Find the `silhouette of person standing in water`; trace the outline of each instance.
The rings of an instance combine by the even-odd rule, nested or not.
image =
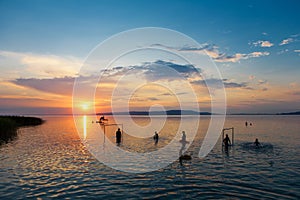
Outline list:
[[[182,146],[179,152],[179,159],[180,165],[184,164],[181,162],[184,160],[191,160],[191,156],[186,154],[183,154],[184,151],[186,146],[189,142],[186,139],[186,135],[185,131],[182,131],[182,137],[180,141],[182,144]]]
[[[118,130],[116,132],[116,143],[119,144],[121,143],[121,140],[122,134],[120,130],[120,128],[118,128]]]
[[[153,138],[155,142],[156,145],[158,142],[159,136],[156,130],[155,132],[155,136],[154,134]]]
[[[182,156],[186,146],[186,144],[190,143],[186,141],[186,136],[185,131],[182,131],[182,137],[180,141],[182,145],[182,146],[179,152],[179,156],[181,157]]]
[[[181,141],[182,143],[186,143],[187,141],[186,140],[186,136],[185,131],[182,131],[182,137]]]
[[[248,126],[248,122],[246,120],[245,124],[246,128]]]
[[[260,147],[261,146],[260,143],[256,137],[254,144],[256,147]]]
[[[228,149],[228,146],[232,144],[231,143],[229,136],[228,138],[228,134],[226,134],[226,136],[223,141],[223,143],[226,149]]]

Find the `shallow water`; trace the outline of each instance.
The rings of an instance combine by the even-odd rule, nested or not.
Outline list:
[[[226,151],[222,149],[220,139],[212,151],[203,159],[198,158],[198,153],[209,122],[209,116],[201,117],[200,126],[196,136],[186,153],[192,155],[192,161],[184,161],[182,166],[176,161],[162,169],[150,173],[132,174],[112,169],[97,160],[90,154],[82,143],[74,125],[72,117],[68,116],[42,116],[47,122],[41,126],[23,128],[19,130],[18,138],[10,143],[0,146],[0,199],[49,198],[82,199],[82,198],[135,199],[139,198],[152,199],[164,198],[171,199],[193,198],[202,199],[215,198],[238,199],[242,198],[255,199],[300,199],[300,193],[300,132],[300,116],[228,116],[224,127],[235,127],[235,145]],[[124,134],[124,140],[120,147],[127,151],[136,152],[152,152],[166,145],[172,140],[180,122],[180,118],[173,117],[168,119],[164,128],[160,133],[160,140],[156,146],[151,138],[137,138]],[[91,117],[86,117],[86,138],[93,128],[99,128],[99,124],[91,123]],[[114,136],[115,126],[110,130],[106,130],[106,139],[114,143]],[[144,125],[148,124],[150,119],[143,117],[135,117],[134,122]],[[264,148],[258,149],[252,148],[251,143],[258,137]],[[127,120],[125,116],[123,120],[124,132],[131,130],[126,128]],[[189,141],[189,133],[193,131],[195,127],[191,127],[186,130]],[[252,126],[245,127],[245,121],[252,122]],[[191,122],[198,119],[194,117],[186,117]],[[156,117],[153,121],[162,119]]]

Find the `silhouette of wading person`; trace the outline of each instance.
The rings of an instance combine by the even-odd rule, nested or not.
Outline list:
[[[180,141],[182,145],[182,146],[179,152],[179,156],[182,156],[183,154],[183,152],[187,143],[188,143],[186,140],[186,136],[185,131],[182,131],[182,137]]]
[[[159,136],[156,130],[155,133],[153,137],[153,138],[155,142],[156,145],[158,142]]]
[[[261,147],[260,143],[256,137],[254,144],[256,147]]]
[[[228,150],[228,146],[232,144],[231,143],[229,136],[228,138],[228,134],[226,134],[226,136],[223,141],[223,143],[226,149],[227,148]]]
[[[116,143],[119,144],[121,143],[121,140],[122,134],[120,130],[120,128],[118,128],[118,130],[116,132]]]
[[[182,153],[184,152],[186,146],[189,142],[186,140],[186,136],[185,131],[182,131],[182,137],[180,141],[180,142],[182,145],[182,146],[179,152],[179,161],[182,166],[182,163],[183,165],[182,160],[191,160],[191,156],[190,155],[186,155]]]

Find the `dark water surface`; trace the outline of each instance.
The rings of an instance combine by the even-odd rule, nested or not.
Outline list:
[[[227,116],[225,127],[235,127],[235,145],[226,152],[222,149],[220,140],[207,157],[200,160],[197,156],[209,122],[209,116],[201,119],[199,131],[187,152],[192,155],[192,161],[184,161],[182,167],[177,160],[165,168],[150,173],[138,174],[131,174],[118,171],[104,165],[92,156],[81,142],[73,123],[73,118],[69,116],[48,116],[43,118],[48,121],[39,127],[29,127],[20,129],[17,139],[0,147],[0,199],[6,199],[43,198],[81,199],[85,198],[92,199],[158,199],[162,198],[169,199],[195,198],[200,199],[216,199],[220,198],[231,199],[300,199],[300,116]],[[139,152],[152,151],[167,144],[172,137],[172,133],[167,131],[162,131],[160,141],[154,149],[152,140],[142,145],[138,142],[133,142],[133,138],[124,136],[124,149]],[[172,118],[167,125],[169,131],[176,129],[181,118]],[[257,137],[264,146],[260,149],[253,148],[252,143]],[[133,120],[140,124],[147,123],[147,118],[137,117]],[[93,123],[88,117],[86,127],[99,126]],[[114,141],[113,132],[107,134],[108,139]],[[253,122],[252,126],[245,127],[245,121]]]

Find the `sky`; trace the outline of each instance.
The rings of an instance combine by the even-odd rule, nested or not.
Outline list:
[[[90,98],[80,102],[82,111],[91,112],[94,104],[97,112],[111,111],[113,105],[118,111],[126,108],[125,104],[129,104],[130,110],[146,110],[152,107],[170,109],[178,109],[182,100],[187,109],[194,109],[194,103],[198,103],[201,111],[210,111],[211,102],[218,88],[215,84],[224,83],[228,113],[270,113],[287,112],[300,110],[300,24],[299,1],[294,0],[280,1],[194,1],[142,0],[136,1],[82,0],[0,0],[0,114],[72,114],[72,96],[74,81],[79,77],[86,82],[98,81],[101,73],[102,78],[98,86],[94,103]],[[157,27],[174,30],[184,34],[199,43],[202,48],[188,45],[184,39],[164,46],[162,38],[168,40],[168,36],[157,37],[158,42],[149,45],[171,50],[178,53],[183,52],[193,54],[206,54],[217,67],[222,78],[208,75],[205,82],[203,76],[209,70],[192,63],[187,63],[175,56],[158,52],[143,51],[125,56],[116,61],[106,70],[102,69],[87,75],[80,74],[80,70],[97,45],[114,35],[124,31],[144,27]],[[196,94],[196,100],[189,94],[188,84]],[[208,92],[207,83],[212,85],[213,91]],[[125,47],[130,41],[125,41],[118,46]],[[101,64],[107,58],[102,58],[94,66]],[[147,40],[149,36],[142,34],[141,38]],[[114,48],[110,48],[109,52],[113,54]],[[117,86],[118,93],[112,91]],[[144,84],[136,88],[137,83]],[[133,91],[130,95],[127,91]]]

